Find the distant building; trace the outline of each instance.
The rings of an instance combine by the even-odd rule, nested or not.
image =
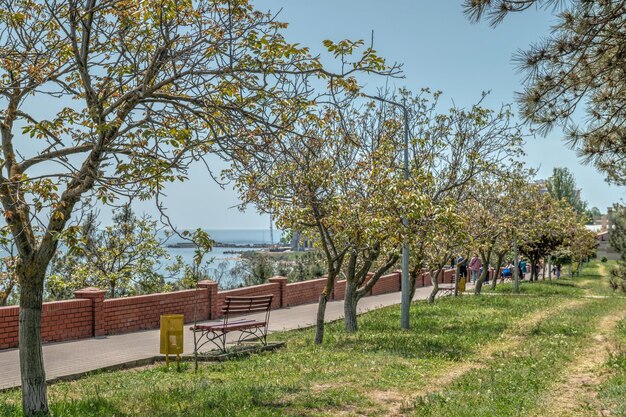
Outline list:
[[[301,251],[305,251],[313,248],[313,241],[309,238],[300,232],[293,232],[293,234],[290,245],[291,246],[291,250],[296,252]]]
[[[547,187],[547,180],[541,179],[539,180],[535,180],[534,183],[537,187],[538,186],[541,196],[542,195],[548,192]]]

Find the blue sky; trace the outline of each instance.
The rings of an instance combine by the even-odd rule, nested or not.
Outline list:
[[[445,105],[451,105],[453,99],[457,106],[468,106],[479,99],[482,91],[492,91],[485,103],[493,108],[514,101],[515,92],[520,90],[523,74],[518,73],[512,58],[513,54],[546,36],[550,26],[556,20],[550,12],[533,10],[512,16],[494,30],[487,23],[471,24],[463,14],[460,0],[421,1],[331,0],[260,0],[255,3],[258,9],[279,12],[279,20],[290,23],[285,35],[289,41],[309,46],[311,50],[321,52],[323,39],[369,39],[374,30],[374,48],[387,60],[403,63],[404,79],[392,80],[390,85],[415,90],[425,87],[443,91],[441,102]],[[270,224],[267,216],[260,216],[252,210],[242,213],[233,208],[238,202],[236,194],[230,189],[223,190],[210,180],[203,168],[199,167],[191,172],[191,181],[169,188],[167,203],[173,222],[183,228],[199,227],[226,229],[265,228]],[[557,130],[545,137],[530,138],[525,148],[527,165],[539,169],[539,178],[548,177],[555,166],[566,166],[574,173],[584,199],[604,212],[607,206],[623,198],[625,189],[621,187],[609,187],[595,169],[581,164],[574,153],[561,141],[562,133]],[[373,92],[383,84],[384,80],[371,80],[367,86]],[[148,204],[139,208],[153,213]]]

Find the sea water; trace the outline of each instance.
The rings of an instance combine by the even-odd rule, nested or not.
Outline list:
[[[252,248],[238,247],[238,245],[258,245],[263,244],[267,245],[279,243],[283,232],[275,229],[271,234],[269,230],[255,229],[221,229],[219,230],[205,230],[214,241],[224,245],[219,247],[214,247],[211,252],[207,253],[203,259],[203,264],[208,263],[207,269],[210,276],[215,273],[219,265],[223,264],[225,272],[229,271],[237,265],[241,258],[239,253],[224,253],[230,252],[258,251],[258,248]],[[178,255],[188,264],[192,264],[194,259],[195,252],[195,248],[179,248],[165,247],[170,255],[170,263],[174,261]],[[184,242],[181,238],[174,236],[167,241],[167,244],[174,244]]]

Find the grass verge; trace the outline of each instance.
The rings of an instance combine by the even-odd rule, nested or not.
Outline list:
[[[556,285],[548,282],[526,283],[522,286],[531,297],[464,296],[438,299],[434,306],[418,302],[411,307],[411,331],[399,331],[400,311],[398,306],[380,309],[359,317],[359,333],[346,335],[341,322],[328,324],[324,345],[312,345],[313,329],[308,329],[272,335],[272,339],[287,341],[286,349],[222,363],[203,363],[198,374],[187,363],[178,371],[160,366],[91,375],[78,381],[53,384],[49,388],[50,407],[55,416],[316,416],[356,415],[375,416],[407,415],[428,416],[489,416],[542,415],[546,395],[559,395],[550,391],[576,357],[593,343],[594,328],[601,319],[626,307],[626,300],[616,297],[593,299],[580,297],[601,290],[603,283],[597,269],[588,269],[588,275],[560,281],[572,285]],[[600,397],[615,414],[624,413],[624,390],[626,386],[626,355],[623,348],[607,365],[612,375],[603,383]],[[0,416],[21,417],[19,390],[0,394]],[[626,342],[626,331],[622,322],[619,336]]]

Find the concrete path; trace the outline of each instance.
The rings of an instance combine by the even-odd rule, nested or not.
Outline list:
[[[43,349],[46,377],[50,381],[66,378],[101,369],[106,369],[125,364],[129,366],[137,365],[159,354],[159,329],[139,332],[66,342],[45,344]],[[317,310],[317,303],[310,304],[275,310],[271,314],[269,331],[273,332],[314,326]],[[17,349],[0,350],[0,390],[20,386],[19,354]],[[359,312],[361,313],[374,309],[400,303],[400,292],[367,297],[359,300]],[[343,301],[328,302],[325,321],[333,321],[343,317]],[[193,353],[193,336],[186,325],[184,336],[184,353]],[[416,290],[415,300],[427,298],[433,287],[424,287]]]

